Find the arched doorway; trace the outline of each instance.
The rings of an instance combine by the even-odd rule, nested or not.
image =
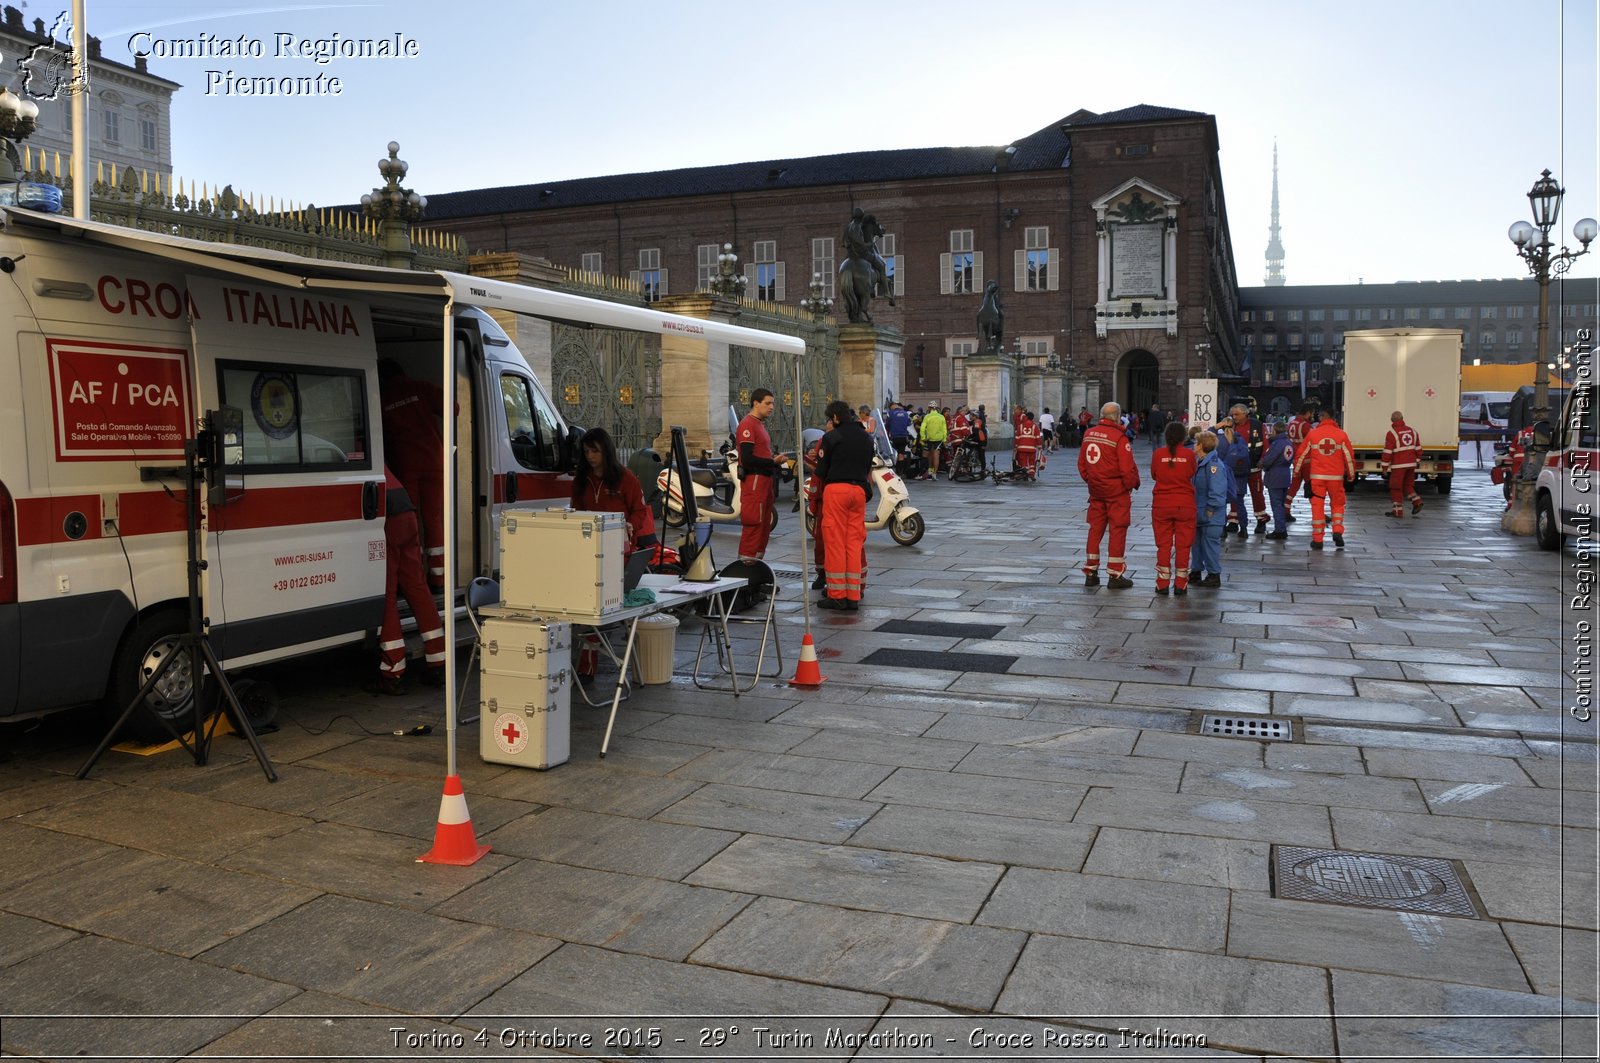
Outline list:
[[[1147,350],[1137,349],[1126,353],[1119,362],[1116,373],[1117,379],[1116,395],[1125,412],[1143,414],[1157,401],[1159,364],[1155,356]]]

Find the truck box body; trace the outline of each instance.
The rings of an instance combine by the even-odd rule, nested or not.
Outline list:
[[[1377,475],[1393,411],[1399,410],[1421,439],[1423,454],[1418,466],[1419,476],[1433,481],[1442,493],[1448,493],[1459,446],[1461,332],[1455,329],[1415,329],[1356,330],[1345,334],[1343,428],[1351,440],[1358,476]]]

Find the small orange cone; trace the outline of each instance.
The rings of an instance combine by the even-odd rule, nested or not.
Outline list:
[[[459,775],[448,775],[445,781],[433,848],[426,854],[417,858],[417,862],[466,866],[474,864],[490,851],[490,846],[477,844]]]
[[[790,686],[813,688],[818,687],[827,679],[821,673],[812,635],[808,632],[804,635],[795,675]]]

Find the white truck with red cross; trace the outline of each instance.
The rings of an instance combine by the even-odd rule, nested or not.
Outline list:
[[[387,357],[454,396],[455,454],[444,537],[454,556],[447,585],[456,588],[498,569],[494,530],[503,507],[546,498],[563,505],[571,494],[569,430],[526,360],[488,310],[789,351],[804,345],[791,337],[459,274],[346,264],[233,245],[214,244],[16,209],[0,210],[0,469],[0,721],[102,700],[119,711],[187,628],[187,536],[183,480],[185,446],[208,411],[239,409],[244,431],[225,459],[226,484],[205,500],[203,604],[211,647],[228,670],[364,640],[381,624],[385,593],[384,454],[377,363]],[[146,701],[147,712],[178,719],[192,702],[187,668],[174,668]]]
[[[1459,449],[1460,376],[1461,332],[1455,329],[1401,328],[1353,331],[1344,333],[1343,386],[1343,429],[1351,440],[1358,479],[1379,475],[1382,455],[1393,412],[1400,411],[1420,438],[1423,452],[1418,464],[1418,479],[1431,481],[1441,495],[1449,493]]]

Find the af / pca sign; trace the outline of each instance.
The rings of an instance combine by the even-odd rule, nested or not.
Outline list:
[[[51,381],[56,457],[59,461],[181,460],[193,425],[188,352],[183,349],[73,340],[45,339]]]

